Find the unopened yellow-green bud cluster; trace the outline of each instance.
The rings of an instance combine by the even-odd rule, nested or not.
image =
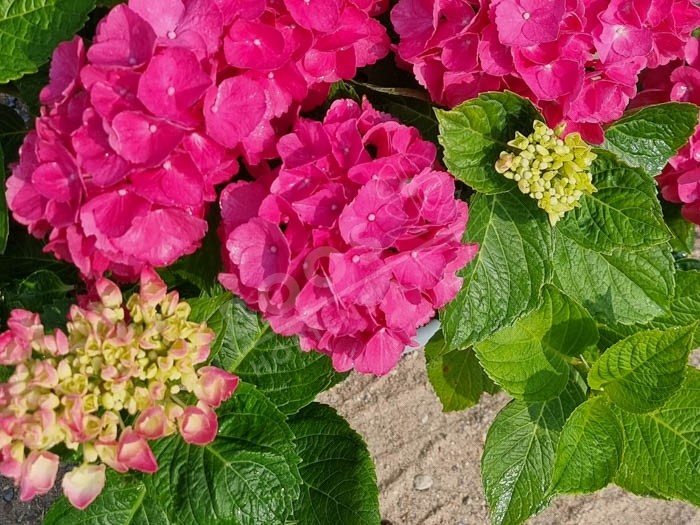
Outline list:
[[[495,167],[496,171],[508,178],[516,181],[521,192],[537,200],[539,207],[548,213],[551,224],[554,225],[568,211],[580,205],[579,201],[584,193],[593,193],[597,189],[593,186],[590,167],[596,156],[591,150],[591,146],[585,143],[579,133],[571,133],[562,139],[563,125],[553,130],[540,121],[534,121],[534,132],[527,136],[516,131],[516,138],[506,143],[514,149],[510,152],[502,151]]]

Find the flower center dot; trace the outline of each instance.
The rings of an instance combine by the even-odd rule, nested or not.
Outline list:
[[[253,40],[253,44],[258,47],[261,46],[261,40],[257,38]]]
[[[134,57],[129,57],[128,62],[131,65],[135,65],[137,61],[136,60]]]
[[[172,31],[172,30],[167,33],[167,37],[172,40],[173,39],[175,39],[177,35],[176,35],[175,31]]]
[[[169,170],[172,168],[172,164],[171,161],[167,160],[163,165],[164,169]]]
[[[531,16],[532,15],[528,12],[524,12],[522,15],[522,18],[525,20],[529,20]]]
[[[268,79],[274,79],[274,75],[275,76],[273,72],[269,72],[267,76],[268,76]]]
[[[153,124],[152,123],[149,127],[149,131],[152,133],[155,133],[157,130],[157,126]]]
[[[211,108],[211,112],[214,113],[218,113],[218,107],[216,106],[212,106]]]
[[[376,215],[374,213],[370,213],[367,218],[368,220],[368,221],[372,222],[376,220]]]
[[[274,246],[274,245],[270,247],[270,252],[273,253],[273,254],[278,252],[278,250],[277,246]]]
[[[338,209],[338,205],[336,204],[332,204],[330,208],[331,208],[332,211],[336,211]]]
[[[125,195],[127,194],[127,190],[125,189],[121,189],[117,192],[120,197],[126,196]]]
[[[175,88],[171,86],[167,88],[167,93],[169,96],[173,96],[175,93]]]
[[[354,263],[358,263],[360,259],[360,256],[358,255],[354,255],[352,258],[352,262]]]

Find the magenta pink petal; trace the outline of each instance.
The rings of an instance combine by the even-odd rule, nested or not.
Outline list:
[[[280,276],[286,275],[290,257],[290,253],[287,241],[277,225],[261,219],[254,218],[232,231],[226,243],[231,260],[238,268],[241,280],[244,285],[263,290],[269,290],[280,282]]]
[[[93,65],[110,66],[135,67],[142,65],[150,59],[154,48],[156,36],[151,25],[127,6],[119,4],[102,20],[98,26],[94,42],[87,54],[89,60]]]
[[[243,139],[247,137],[258,127],[266,112],[266,102],[265,95],[258,83],[244,76],[236,76],[225,80],[217,87],[210,88],[206,95],[204,103],[204,112],[207,130],[211,137],[223,145],[232,148],[238,145]]]
[[[135,218],[145,215],[151,208],[150,203],[133,192],[125,189],[107,192],[88,200],[82,207],[80,215],[83,228],[86,235],[92,235],[99,238],[115,238],[124,235],[131,226]]]
[[[110,137],[110,144],[117,153],[127,160],[148,167],[161,163],[181,141],[184,134],[182,130],[165,121],[156,119],[140,112],[126,111],[117,115],[112,122],[113,133]]]
[[[85,65],[85,50],[82,38],[76,36],[71,41],[60,43],[55,50],[52,57],[49,73],[50,83],[40,91],[40,100],[43,105],[50,105],[60,103],[73,93],[76,83],[79,79],[79,75],[80,69]]]
[[[330,32],[335,28],[341,13],[342,3],[338,0],[285,0],[284,2],[294,20],[303,27],[322,32]]]
[[[241,20],[237,20],[230,28],[224,42],[224,49],[226,58],[229,64],[235,67],[251,69],[276,69],[290,58],[284,53],[285,47],[285,42],[281,33],[273,27],[264,23]]]
[[[196,209],[202,206],[204,199],[203,191],[204,181],[202,175],[189,156],[185,154],[174,154],[159,167],[132,175],[133,187],[138,194],[154,203],[164,205],[171,205],[184,209]]]
[[[203,96],[212,83],[210,77],[203,72],[196,56],[190,51],[183,48],[165,48],[155,55],[141,76],[138,87],[138,97],[143,103],[154,115],[184,122],[195,122],[191,115],[192,108]]]
[[[114,246],[125,254],[129,254],[155,267],[165,266],[171,264],[181,256],[192,253],[197,249],[207,230],[207,222],[191,215],[185,211],[174,209],[159,209],[135,218],[131,227],[123,236],[113,240]]]

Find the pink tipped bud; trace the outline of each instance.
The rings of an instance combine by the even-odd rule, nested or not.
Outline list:
[[[42,452],[33,451],[27,458],[22,467],[20,483],[20,501],[27,501],[38,495],[47,493],[54,485],[59,465],[59,459],[57,455],[46,451]]]
[[[11,331],[7,331],[0,334],[0,364],[5,365],[16,365],[25,361],[31,356],[31,348],[30,344],[15,337]]]
[[[132,469],[147,473],[153,473],[157,471],[158,467],[157,461],[145,439],[135,432],[128,426],[123,432],[120,438],[118,448],[117,460]]]
[[[99,278],[95,284],[96,290],[103,305],[107,308],[120,308],[123,300],[121,291],[115,283],[105,278]]]
[[[213,407],[217,407],[232,395],[239,383],[239,378],[234,375],[219,368],[211,366],[207,366],[199,369],[199,381],[194,393],[202,401]]]
[[[24,443],[20,441],[16,441],[13,443],[5,446],[2,450],[2,461],[0,461],[0,472],[3,476],[11,478],[15,480],[15,482],[19,482],[22,472],[22,466],[25,460],[25,450]]]
[[[142,436],[148,439],[157,439],[164,436],[166,434],[167,424],[167,419],[163,407],[155,405],[149,408],[141,413],[134,426],[135,431]]]
[[[210,443],[215,439],[218,429],[218,421],[215,413],[206,403],[200,402],[195,406],[190,406],[186,408],[183,415],[179,420],[180,432],[185,442],[197,445],[205,445]]]
[[[48,361],[38,361],[35,362],[32,370],[33,378],[30,382],[30,386],[36,386],[49,389],[58,385],[58,373],[54,366]]]
[[[141,272],[140,281],[140,296],[147,304],[155,305],[164,299],[167,293],[167,288],[165,284],[155,271],[151,268],[146,268]]]
[[[53,334],[43,336],[43,350],[50,355],[55,356],[59,356],[66,355],[69,351],[69,343],[66,334],[62,331],[57,329]]]
[[[15,309],[10,312],[10,317],[7,322],[8,327],[15,337],[24,342],[31,342],[35,339],[44,335],[43,325],[41,324],[39,315],[23,309]]]
[[[94,501],[104,488],[106,477],[104,464],[96,465],[84,464],[72,470],[65,475],[62,482],[63,492],[71,504],[80,510],[84,510],[88,506]]]
[[[117,472],[124,473],[128,471],[128,467],[117,459],[118,453],[118,444],[95,443],[95,448],[101,461]]]

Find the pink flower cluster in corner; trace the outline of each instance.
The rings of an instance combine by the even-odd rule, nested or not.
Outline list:
[[[400,0],[391,12],[391,20],[400,38],[397,50],[400,60],[412,67],[417,78],[429,91],[435,102],[453,106],[483,91],[509,89],[534,101],[543,111],[551,126],[567,121],[567,131],[579,131],[588,142],[602,143],[602,124],[618,119],[637,92],[638,75],[646,68],[653,69],[683,57],[685,45],[692,41],[691,33],[700,23],[700,9],[689,0]]]
[[[682,214],[687,220],[700,225],[700,124],[691,139],[668,164],[657,178],[663,197],[668,201],[682,204]],[[643,89],[661,101],[672,100],[700,105],[700,42],[696,38],[686,49],[686,63],[674,62],[659,70],[658,74],[641,77]]]
[[[179,301],[177,291],[168,293],[165,285],[153,271],[147,270],[141,274],[141,293],[132,295],[124,309],[118,285],[104,278],[96,281],[97,301],[83,307],[71,306],[66,331],[58,330],[46,335],[38,315],[24,310],[12,310],[7,331],[0,333],[0,364],[16,367],[7,383],[0,385],[0,474],[14,479],[20,489],[20,499],[26,501],[49,491],[55,482],[60,458],[49,450],[60,444],[82,453],[83,463],[65,475],[63,482],[64,493],[75,508],[84,509],[100,494],[105,482],[105,465],[123,473],[130,469],[150,473],[156,471],[159,465],[147,442],[179,432],[186,442],[203,446],[216,437],[218,423],[214,408],[232,395],[238,384],[236,376],[212,366],[194,368],[207,360],[214,334],[206,325],[188,321],[190,305]],[[181,397],[191,392],[197,399],[196,405],[187,405]],[[122,416],[127,414],[134,423],[126,427]]]
[[[283,163],[276,171],[261,174],[255,181],[238,181],[226,187],[221,197],[227,272],[220,275],[220,282],[260,312],[278,334],[300,336],[302,348],[330,354],[337,371],[353,369],[366,373],[385,374],[396,364],[406,344],[410,345],[418,327],[424,324],[459,291],[462,280],[454,274],[476,255],[477,246],[461,244],[467,220],[467,204],[454,199],[454,181],[449,174],[436,168],[436,148],[432,143],[422,140],[417,130],[403,125],[372,108],[366,100],[361,107],[351,100],[336,100],[322,122],[298,119],[293,132],[279,139],[278,151]]]
[[[216,199],[215,186],[230,179],[237,172],[239,155],[252,164],[272,155],[278,128],[285,128],[302,105],[311,106],[323,99],[330,82],[353,77],[357,68],[374,62],[388,53],[389,41],[383,26],[373,18],[388,7],[386,0],[130,0],[128,5],[119,4],[99,23],[93,44],[86,52],[81,38],[60,45],[54,53],[48,86],[41,92],[42,112],[34,131],[27,136],[7,184],[7,198],[14,217],[38,237],[50,236],[46,250],[77,265],[83,275],[94,279],[108,271],[125,280],[135,280],[143,267],[169,265],[181,256],[196,251],[206,231],[206,205]]]

